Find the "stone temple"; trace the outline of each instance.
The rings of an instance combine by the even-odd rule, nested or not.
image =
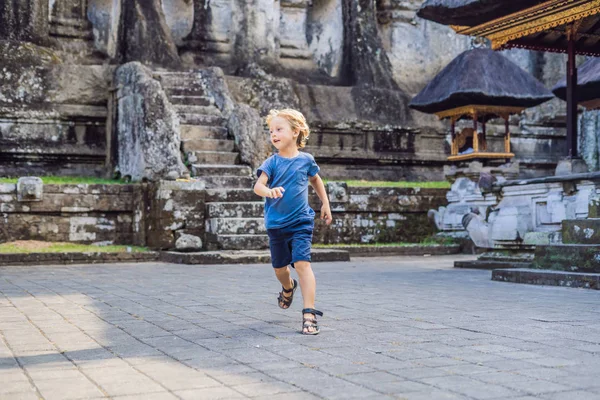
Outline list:
[[[468,38],[455,35],[449,28],[415,17],[421,1],[271,0],[154,0],[150,1],[86,0],[22,0],[2,2],[0,37],[2,49],[0,108],[0,173],[3,177],[29,174],[112,175],[116,170],[134,180],[163,178],[172,179],[185,175],[243,176],[270,150],[264,139],[262,117],[271,108],[290,106],[304,111],[314,131],[306,150],[314,154],[328,179],[441,180],[449,149],[448,128],[432,117],[407,109],[407,102],[453,58],[471,46]],[[549,175],[564,149],[564,107],[558,99],[511,120],[513,148],[523,176]],[[550,87],[563,76],[563,56],[523,51],[510,51],[502,53]],[[502,141],[501,127],[489,127],[489,141]],[[217,170],[208,171],[201,165],[221,165]]]
[[[272,152],[263,118],[271,108],[292,107],[304,112],[312,130],[306,150],[314,155],[326,180],[440,181],[472,175],[479,177],[479,166],[459,172],[447,159],[451,151],[450,128],[446,121],[409,109],[409,101],[453,59],[476,45],[468,37],[455,34],[450,28],[418,17],[421,0],[0,0],[0,177],[56,175],[120,177],[136,182],[160,182],[196,177],[207,205],[197,206],[198,196],[187,198],[178,181],[160,185],[143,196],[134,189],[108,193],[126,199],[118,212],[128,212],[127,216],[106,215],[117,212],[81,188],[80,195],[89,198],[90,204],[50,205],[44,211],[82,213],[76,219],[55,220],[56,214],[40,222],[46,228],[16,236],[45,238],[43,232],[67,232],[65,238],[83,242],[105,241],[148,244],[138,233],[162,231],[151,239],[155,248],[173,248],[176,241],[191,243],[190,248],[238,248],[254,243],[265,244],[259,199],[246,192],[254,182],[253,170]],[[383,192],[354,190],[334,184],[329,190],[339,198],[337,211],[356,214],[339,223],[338,236],[319,239],[326,242],[363,242],[412,239],[401,232],[404,228],[417,241],[432,232],[421,230],[427,223],[425,213],[414,202],[435,210],[445,203],[432,194],[403,193],[406,202]],[[558,161],[565,153],[565,104],[555,99],[510,118],[511,150],[515,155],[509,174],[511,178],[535,178],[554,174]],[[482,194],[474,183],[461,182],[446,196],[457,212],[437,211],[431,215],[440,230],[465,233],[461,218],[476,206],[484,213],[499,201],[496,196]],[[521,50],[509,50],[501,53],[551,89],[565,74],[565,56]],[[581,116],[583,155],[590,171],[598,170],[597,114],[589,111]],[[17,205],[17,187],[2,187],[4,219],[36,208]],[[491,120],[486,127],[489,147],[503,146],[505,122]],[[167,214],[150,214],[147,221],[163,221],[143,226],[145,212],[131,205],[141,197]],[[122,236],[87,235],[99,226],[107,226]],[[178,192],[186,212],[175,211],[169,200]],[[545,215],[555,232],[560,215]],[[1,230],[0,242],[17,238]],[[64,189],[47,188],[60,199]],[[241,232],[251,233],[240,239]]]

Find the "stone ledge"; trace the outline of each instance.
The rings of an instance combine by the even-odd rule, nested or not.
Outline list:
[[[507,269],[514,269],[518,268],[525,269],[530,267],[532,263],[525,262],[505,261],[483,260],[474,260],[472,261],[456,261],[454,264],[454,268],[473,269],[486,270]]]
[[[424,245],[412,246],[359,246],[347,246],[341,245],[339,246],[331,247],[327,249],[347,251],[351,256],[362,257],[396,256],[412,256],[435,255],[442,255],[459,254],[461,250],[461,245],[450,245],[428,246]]]
[[[0,267],[7,266],[45,265],[68,264],[85,264],[108,263],[133,262],[143,262],[156,261],[159,257],[159,253],[155,252],[135,253],[116,253],[94,252],[85,253],[71,252],[66,253],[12,253],[0,254]]]
[[[238,251],[233,250],[229,251],[225,250],[213,251],[189,253],[169,252],[162,252],[160,256],[160,261],[178,264],[203,264],[207,265],[214,264],[263,264],[271,262],[269,251],[244,250]],[[346,251],[316,249],[312,251],[312,262],[350,261],[350,254]]]
[[[529,269],[517,268],[519,269],[497,269],[492,272],[492,280],[504,282],[554,286],[591,289],[600,290],[600,273],[577,273],[557,271]]]

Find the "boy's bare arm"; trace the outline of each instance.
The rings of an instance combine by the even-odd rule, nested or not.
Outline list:
[[[254,187],[254,192],[258,195],[262,197],[277,198],[283,197],[283,193],[285,190],[281,187],[271,189],[266,186],[268,180],[268,176],[263,173],[259,178]]]
[[[317,173],[314,177],[309,177],[309,181],[311,185],[315,190],[318,196],[322,203],[321,212],[321,219],[324,219],[328,226],[332,221],[333,220],[330,208],[329,200],[327,194],[324,184],[322,180]]]
[[[319,198],[323,204],[329,204],[329,201],[324,184],[322,180],[319,175],[320,174],[317,174],[312,177],[309,177],[309,181],[311,185],[315,190]]]

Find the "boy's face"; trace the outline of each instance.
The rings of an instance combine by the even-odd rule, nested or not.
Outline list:
[[[297,147],[296,142],[299,133],[294,131],[289,123],[285,118],[281,117],[274,117],[271,121],[269,125],[270,135],[272,144],[279,150],[286,148],[292,147]]]

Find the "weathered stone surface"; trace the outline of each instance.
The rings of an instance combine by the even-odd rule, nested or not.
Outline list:
[[[272,147],[268,135],[265,130],[263,122],[256,110],[244,104],[237,104],[232,112],[228,122],[228,126],[231,132],[234,132],[235,141],[241,157],[242,162],[251,166],[253,170],[259,167],[264,160],[272,153]]]
[[[600,244],[600,219],[596,218],[590,219],[566,220],[562,220],[562,233],[563,243],[568,244]]]
[[[160,0],[129,0],[121,3],[121,21],[119,32],[119,60],[124,63],[136,61],[146,64],[178,69],[182,65],[178,52],[166,22]]]
[[[21,42],[6,40],[0,40],[0,74],[0,85],[3,89],[0,93],[0,105],[20,105],[24,103],[43,103],[47,101],[48,91],[51,81],[48,67],[63,62],[55,51],[47,48]]]
[[[196,236],[204,243],[205,207],[205,191],[203,182],[197,181],[160,181],[149,185],[148,202],[145,226],[147,245],[154,249],[175,249],[177,240],[185,234]]]
[[[574,273],[555,271],[543,271],[532,269],[521,268],[519,269],[495,269],[492,273],[492,280],[498,281],[538,285],[557,286],[600,290],[600,274],[594,273]]]
[[[115,81],[120,87],[118,94],[118,125],[117,132],[119,145],[118,167],[122,176],[130,176],[132,180],[137,181],[144,179],[152,180],[167,179],[173,180],[187,173],[186,169],[181,159],[180,149],[179,122],[175,111],[169,102],[159,82],[154,80],[150,71],[139,63],[135,62],[122,65],[116,70]]]
[[[202,240],[200,237],[188,234],[181,234],[175,243],[175,248],[179,251],[198,251],[202,249]]]
[[[277,43],[279,23],[279,14],[277,9],[270,0],[235,0],[234,4],[238,12],[236,13],[238,25],[235,41],[235,54],[238,56],[233,60],[236,65],[240,66],[244,66],[251,63],[257,63],[269,66],[276,65],[277,55]]]
[[[44,44],[48,42],[49,25],[48,24],[48,2],[35,0],[17,0],[15,1],[3,1],[0,7],[0,39],[20,40]]]
[[[588,273],[592,272],[596,273],[600,272],[600,245],[587,245],[571,244],[569,245],[559,245],[537,246],[535,252],[535,258],[532,267],[538,269]]]
[[[556,168],[555,176],[562,176],[589,172],[586,164],[583,159],[564,159],[560,160]]]
[[[259,167],[264,160],[271,154],[272,148],[268,134],[266,134],[264,122],[256,109],[244,104],[236,103],[233,99],[226,81],[223,72],[220,68],[210,68],[202,73],[203,81],[208,93],[215,99],[215,104],[220,110],[223,116],[227,121],[227,128],[230,133],[234,137],[236,146],[241,158],[240,162],[250,165],[253,170]]]
[[[416,244],[411,246],[380,246],[376,245],[370,246],[355,246],[340,244],[339,246],[335,246],[335,249],[347,251],[351,256],[358,257],[406,256],[425,255],[441,255],[456,254],[460,252],[460,245],[420,245]]]
[[[18,179],[17,186],[17,198],[19,202],[37,202],[42,201],[43,191],[43,183],[40,177],[22,177]]]
[[[342,9],[344,21],[344,65],[345,69],[344,73],[347,77],[349,84],[361,87],[370,87],[392,89],[399,89],[393,78],[392,69],[387,53],[382,45],[377,27],[376,12],[376,3],[371,0],[342,0]]]

